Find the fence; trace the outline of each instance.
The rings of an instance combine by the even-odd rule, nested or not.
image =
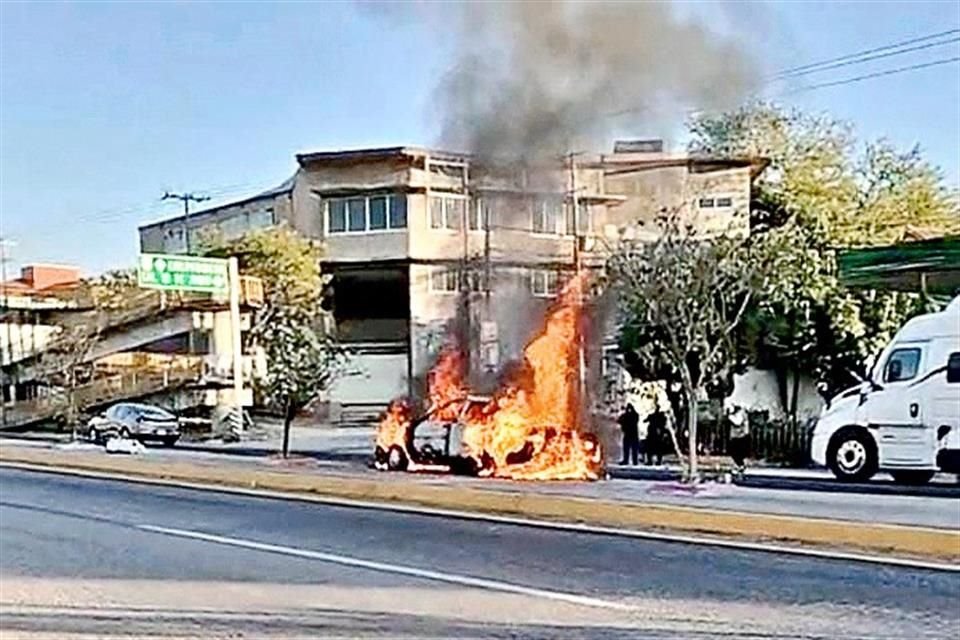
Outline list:
[[[796,467],[804,467],[810,465],[810,439],[812,435],[813,420],[792,424],[787,421],[767,419],[766,412],[750,413],[751,458],[756,460]],[[698,421],[698,441],[702,451],[707,454],[721,456],[728,455],[730,424],[726,420],[705,419]]]

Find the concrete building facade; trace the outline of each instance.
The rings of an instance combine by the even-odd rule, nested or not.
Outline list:
[[[620,239],[645,234],[657,211],[674,207],[713,229],[739,224],[748,231],[750,181],[760,165],[747,161],[706,161],[654,152],[635,152],[576,157],[573,166],[562,158],[547,166],[508,169],[486,167],[466,155],[411,146],[299,154],[296,174],[277,189],[234,204],[196,213],[186,222],[180,217],[140,227],[141,250],[176,253],[187,249],[180,237],[185,228],[198,239],[227,227],[238,235],[249,229],[284,223],[324,245],[324,271],[333,275],[333,313],[340,339],[353,348],[358,374],[341,379],[329,395],[334,413],[341,405],[382,408],[389,399],[403,393],[413,393],[441,347],[454,335],[469,348],[470,365],[483,387],[508,362],[518,357],[573,269],[577,249],[586,268],[600,268]],[[272,217],[256,213],[270,209]]]

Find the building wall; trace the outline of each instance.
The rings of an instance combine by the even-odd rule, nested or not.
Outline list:
[[[646,169],[628,174],[606,176],[606,187],[610,194],[625,196],[625,202],[604,212],[602,224],[620,226],[640,223],[648,228],[664,212],[680,214],[683,219],[692,221],[705,232],[721,232],[732,228],[739,232],[747,232],[749,228],[749,212],[751,179],[749,167],[735,168],[693,173],[686,166]],[[724,198],[730,198],[729,206],[700,207],[701,200],[711,201],[715,205]]]
[[[733,393],[725,401],[726,406],[740,406],[752,410],[766,410],[771,419],[786,419],[786,412],[781,402],[777,377],[775,371],[750,368],[744,374],[735,376]],[[803,422],[816,418],[825,404],[817,389],[815,380],[806,376],[801,376],[798,395],[798,419]],[[787,386],[787,400],[789,403],[792,390],[792,377]]]
[[[213,241],[227,241],[235,239],[252,230],[266,228],[291,217],[291,194],[284,193],[278,195],[246,201],[235,205],[228,205],[191,215],[188,230],[191,249]],[[186,251],[183,218],[175,218],[160,224],[140,227],[140,239],[141,251],[148,253],[180,253]]]

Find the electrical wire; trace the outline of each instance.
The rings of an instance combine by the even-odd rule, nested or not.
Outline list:
[[[915,64],[907,66],[856,76],[835,81],[820,83],[806,86],[790,91],[783,92],[779,95],[792,95],[822,88],[845,85],[873,78],[888,76],[921,69],[953,63],[960,62],[960,56],[950,57],[928,62]]]
[[[960,37],[956,37],[947,40],[919,45],[895,51],[877,54],[824,66],[813,69],[775,76],[773,80],[785,80],[853,65],[860,64],[870,61],[887,58],[946,45],[960,42]]]
[[[822,66],[854,59],[872,54],[899,48],[909,45],[951,35],[960,34],[960,29],[956,28],[949,30],[909,39],[886,45],[867,49],[837,57],[782,70],[776,76],[778,77],[796,73]]]

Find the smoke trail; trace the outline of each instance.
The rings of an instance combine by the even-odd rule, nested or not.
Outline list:
[[[724,109],[735,105],[754,87],[761,73],[744,48],[693,20],[680,18],[672,4],[648,2],[620,3],[520,2],[512,3],[461,3],[434,8],[431,23],[454,36],[454,61],[435,89],[444,146],[469,151],[480,158],[519,161],[561,154],[573,147],[600,149],[608,146],[614,128],[630,128],[643,134],[660,133],[682,118],[686,109]]]

